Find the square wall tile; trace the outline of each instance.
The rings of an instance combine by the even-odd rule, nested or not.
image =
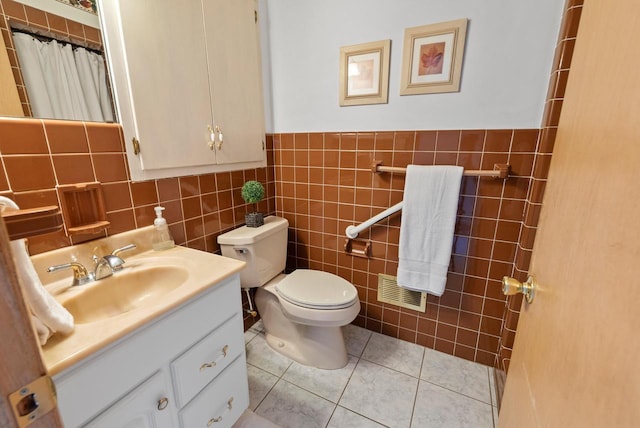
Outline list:
[[[31,156],[4,156],[3,159],[11,190],[15,192],[55,188],[56,182],[52,163],[51,156],[33,155]]]
[[[67,153],[88,153],[89,150],[85,126],[82,122],[70,121],[65,121],[48,120],[44,121],[47,140],[52,154]]]
[[[0,152],[2,155],[25,154],[48,154],[49,150],[47,144],[42,121],[34,119],[16,118],[10,118],[4,117],[0,119]]]

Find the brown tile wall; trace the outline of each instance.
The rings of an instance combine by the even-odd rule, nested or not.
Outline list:
[[[268,214],[277,211],[291,222],[289,267],[312,267],[339,274],[357,285],[363,305],[362,313],[355,322],[361,326],[476,361],[492,364],[497,352],[506,301],[500,292],[499,278],[513,274],[520,230],[530,185],[539,130],[486,130],[319,134],[280,134],[267,137],[269,164],[268,168],[131,183],[126,162],[120,125],[45,120],[0,118],[0,194],[11,196],[23,208],[59,204],[55,186],[80,182],[100,181],[103,185],[110,234],[152,224],[155,204],[162,204],[176,243],[215,252],[217,235],[243,223],[248,207],[240,197],[240,188],[246,179],[256,179],[266,184],[267,197],[258,208]],[[345,255],[343,251],[345,226],[362,221],[402,199],[404,176],[387,174],[374,175],[369,169],[373,159],[382,160],[385,165],[402,166],[409,164],[457,164],[469,169],[491,169],[494,163],[511,163],[514,176],[505,181],[470,177],[464,178],[447,292],[440,298],[429,297],[426,314],[379,303],[376,298],[377,273],[396,274],[400,216],[377,225],[362,236],[372,240],[373,258],[367,260]],[[34,254],[69,245],[72,241],[62,232],[31,238],[30,251]],[[72,238],[76,242],[101,236],[88,235]]]
[[[356,285],[362,304],[362,310],[355,323],[368,329],[486,364],[494,364],[502,327],[505,302],[500,286],[501,276],[513,274],[520,231],[538,143],[539,129],[500,129],[496,130],[467,130],[343,133],[275,134],[274,145],[277,213],[290,221],[288,268],[314,268],[338,274]],[[422,313],[379,302],[376,297],[377,273],[396,274],[397,268],[400,215],[395,216],[378,224],[359,237],[372,241],[372,259],[357,258],[344,253],[345,227],[359,223],[403,199],[404,174],[373,174],[370,167],[374,159],[383,161],[384,165],[402,167],[412,164],[460,165],[468,169],[493,169],[494,163],[511,163],[513,175],[507,181],[488,178],[464,177],[459,205],[453,251],[446,290],[442,297],[428,296],[426,313]]]
[[[30,31],[54,37],[58,40],[64,40],[94,49],[102,50],[102,42],[100,30],[26,5],[10,0],[0,0],[0,31],[5,42],[25,116],[32,117],[27,95],[10,31],[11,26],[27,27]]]
[[[265,185],[267,197],[257,207],[265,214],[275,213],[275,193],[272,156],[272,138],[267,138],[269,167],[248,170],[137,182],[130,180],[125,154],[122,132],[120,125],[17,118],[0,118],[0,195],[12,197],[22,209],[50,205],[60,205],[56,190],[57,185],[98,181],[102,183],[108,220],[112,223],[107,234],[114,234],[152,224],[155,216],[153,207],[160,204],[166,208],[165,215],[176,244],[212,252],[219,252],[216,240],[219,234],[244,223],[244,213],[253,210],[253,206],[244,203],[239,190],[246,180],[256,179]],[[29,247],[31,255],[70,245],[72,241],[62,232],[29,238]],[[73,243],[105,236],[99,234],[74,236]]]

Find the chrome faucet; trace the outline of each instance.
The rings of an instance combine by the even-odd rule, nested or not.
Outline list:
[[[75,261],[64,264],[52,266],[46,269],[49,273],[64,269],[73,269],[73,275],[72,286],[83,285],[93,281],[97,281],[111,276],[116,272],[122,270],[125,260],[116,255],[124,251],[131,250],[136,248],[136,244],[130,244],[115,250],[110,254],[100,257],[93,255],[92,259],[95,263],[94,271],[89,273],[83,265]]]
[[[94,281],[95,278],[94,273],[88,273],[85,267],[81,264],[77,262],[73,261],[72,262],[59,265],[52,266],[47,268],[47,272],[51,273],[59,270],[68,269],[73,269],[73,275],[72,286],[83,285],[90,282]]]
[[[95,266],[93,276],[96,281],[110,276],[117,270],[122,269],[122,264],[124,264],[124,260],[119,257],[111,255],[107,255],[100,258],[94,254],[92,258],[95,263]]]

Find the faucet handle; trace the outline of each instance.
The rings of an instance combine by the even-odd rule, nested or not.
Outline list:
[[[117,256],[119,253],[137,248],[135,244],[129,244],[119,248],[115,249],[111,254],[113,256]]]
[[[65,264],[51,266],[47,268],[47,272],[51,273],[59,270],[68,269],[73,269],[73,277],[72,286],[81,285],[91,282],[94,278],[93,274],[88,273],[85,267],[81,264],[77,262],[73,261]]]

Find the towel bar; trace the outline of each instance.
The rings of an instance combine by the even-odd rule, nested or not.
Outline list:
[[[464,170],[463,176],[469,176],[488,177],[504,179],[508,178],[510,170],[510,164],[494,164],[494,170]],[[387,172],[405,174],[406,172],[406,168],[398,167],[391,167],[382,165],[382,161],[373,160],[371,168],[372,172],[375,173]]]

